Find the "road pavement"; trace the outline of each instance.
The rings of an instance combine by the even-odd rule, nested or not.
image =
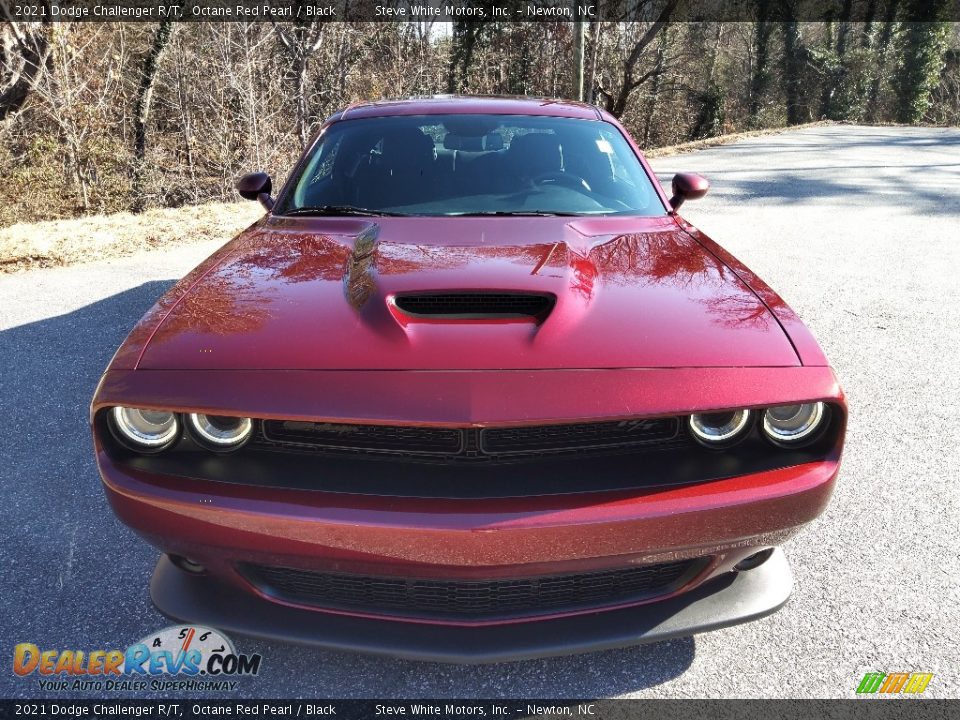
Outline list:
[[[700,171],[714,183],[710,195],[683,208],[686,217],[724,245],[781,293],[817,335],[849,396],[850,412],[847,446],[838,490],[827,512],[784,548],[795,573],[795,593],[786,608],[768,619],[704,635],[624,650],[488,666],[461,667],[358,656],[235,637],[239,650],[264,655],[261,675],[240,682],[239,696],[260,697],[849,697],[866,671],[922,671],[935,673],[926,696],[955,697],[960,694],[958,636],[960,621],[960,480],[960,360],[960,130],[830,126],[777,134],[654,161],[666,183],[675,170]],[[0,483],[4,521],[0,525],[0,654],[25,641],[47,648],[121,648],[168,624],[151,606],[146,588],[157,554],[115,519],[105,502],[93,462],[87,424],[87,406],[100,374],[118,343],[157,296],[214,248],[198,245],[111,261],[0,277]],[[0,674],[0,698],[41,696],[35,679],[11,674],[9,653]]]

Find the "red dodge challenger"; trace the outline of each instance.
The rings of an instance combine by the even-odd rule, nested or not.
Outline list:
[[[267,174],[247,174],[237,184],[241,196],[261,201],[267,214],[172,287],[133,329],[104,373],[91,407],[96,458],[109,501],[120,519],[163,553],[151,583],[152,600],[165,615],[240,633],[390,655],[461,662],[502,660],[625,646],[719,628],[772,614],[788,600],[793,578],[779,544],[824,510],[836,480],[847,418],[843,393],[819,346],[794,312],[759,278],[678,214],[680,205],[707,192],[704,178],[680,173],[666,195],[634,142],[613,116],[586,104],[528,99],[440,97],[351,106],[327,120],[275,198]]]

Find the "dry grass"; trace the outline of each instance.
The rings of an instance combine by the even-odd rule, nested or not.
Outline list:
[[[655,158],[676,155],[730,143],[746,138],[779,134],[784,132],[813,127],[821,127],[842,124],[835,121],[826,120],[797,125],[728,134],[680,144],[644,150],[644,155],[649,158]]]
[[[151,210],[139,215],[124,213],[70,219],[17,224],[0,229],[0,274],[38,268],[69,265],[103,259],[129,255],[142,250],[157,249],[203,241],[228,240],[264,213],[258,203],[238,202]]]

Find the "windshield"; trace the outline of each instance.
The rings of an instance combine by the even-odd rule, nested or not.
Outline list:
[[[281,214],[383,214],[440,216],[520,214],[595,215],[612,214],[663,215],[666,211],[637,157],[615,126],[601,121],[553,117],[462,115],[396,116],[340,121],[327,127],[277,211]]]

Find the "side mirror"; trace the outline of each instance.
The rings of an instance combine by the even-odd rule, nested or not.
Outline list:
[[[270,176],[266,173],[260,172],[244,174],[236,183],[235,188],[242,197],[249,200],[258,200],[268,212],[272,210],[274,206],[274,200],[270,194],[272,190],[272,181]]]
[[[672,189],[673,195],[670,200],[670,205],[674,211],[678,210],[683,203],[687,200],[692,200],[701,198],[708,192],[710,185],[708,180],[701,176],[693,173],[677,173],[672,180]]]

